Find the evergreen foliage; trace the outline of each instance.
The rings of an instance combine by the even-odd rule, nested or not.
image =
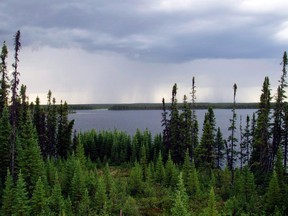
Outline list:
[[[180,173],[178,178],[177,189],[175,195],[174,202],[173,206],[171,210],[171,215],[176,216],[186,216],[190,215],[189,211],[188,210],[188,197],[183,181],[182,177],[182,173]]]
[[[265,76],[257,115],[247,116],[244,128],[242,128],[242,120],[237,134],[236,120],[236,83],[234,87],[234,102],[229,130],[231,134],[226,141],[217,125],[213,109],[209,107],[204,120],[200,143],[198,143],[198,123],[195,110],[196,106],[195,77],[192,78],[191,104],[184,95],[182,107],[177,102],[177,85],[173,85],[171,106],[167,110],[164,98],[162,118],[163,133],[152,136],[149,130],[141,131],[137,128],[135,135],[131,136],[122,131],[98,131],[94,130],[75,133],[72,141],[73,122],[68,117],[68,106],[66,102],[56,105],[56,100],[49,89],[46,107],[42,106],[39,98],[29,107],[26,93],[27,87],[23,84],[18,92],[19,81],[18,56],[21,47],[20,38],[20,30],[15,35],[15,51],[11,87],[11,101],[8,100],[8,80],[6,63],[8,50],[4,41],[1,54],[0,71],[1,76],[0,85],[0,195],[1,215],[117,215],[121,212],[125,215],[278,215],[287,215],[288,189],[287,167],[288,135],[288,106],[285,101],[287,54],[283,55],[283,68],[275,100],[275,107],[271,106],[272,101],[269,78]],[[240,143],[237,142],[236,135],[241,135]],[[237,166],[238,155],[240,164]],[[241,151],[237,155],[236,150]]]
[[[268,172],[271,172],[271,162],[270,148],[271,130],[270,126],[271,98],[270,85],[269,78],[265,77],[263,84],[261,97],[260,98],[259,108],[258,112],[258,116],[256,124],[254,137],[254,141],[252,145],[252,150],[250,162],[252,171],[255,173],[256,181],[262,181],[266,178],[263,174],[267,175]]]
[[[2,185],[4,184],[5,179],[7,171],[7,167],[8,169],[10,166],[10,150],[11,130],[11,126],[9,120],[9,112],[7,106],[4,106],[2,116],[0,119],[0,144],[1,142],[0,149],[0,162],[1,160],[0,167],[0,177]]]
[[[4,41],[1,52],[0,56],[1,60],[0,67],[0,74],[1,78],[0,83],[1,88],[0,91],[0,113],[2,113],[4,108],[4,107],[8,105],[9,86],[9,79],[8,74],[7,65],[8,49],[5,41]]]
[[[3,192],[2,201],[1,215],[5,216],[12,215],[12,210],[14,203],[15,196],[14,195],[14,188],[13,179],[9,170],[8,168],[7,170],[7,174],[5,182],[5,187]]]
[[[27,215],[28,216],[30,215],[30,208],[28,194],[26,189],[26,185],[23,177],[21,172],[20,170],[16,184],[15,191],[15,195],[12,210],[12,215],[23,216]]]

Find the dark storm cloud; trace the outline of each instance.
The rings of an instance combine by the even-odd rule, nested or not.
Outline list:
[[[47,92],[50,88],[57,98],[65,99],[70,103],[146,102],[161,102],[162,96],[169,100],[172,86],[176,82],[179,87],[179,100],[191,90],[191,77],[195,75],[197,82],[197,98],[201,101],[232,101],[232,86],[236,81],[239,88],[239,101],[245,102],[258,100],[261,87],[264,76],[269,76],[274,90],[281,73],[281,57],[288,44],[288,5],[285,0],[239,0],[233,1],[227,0],[104,0],[4,0],[0,2],[0,39],[6,40],[11,51],[13,46],[13,36],[19,28],[22,33],[22,49],[20,55],[21,82],[29,86],[28,91],[32,100],[38,95],[45,101]]]
[[[179,1],[163,1],[141,0],[137,1],[125,0],[88,0],[80,1],[68,0],[64,1],[48,0],[41,1],[37,0],[10,0],[0,2],[1,17],[0,25],[1,29],[0,36],[4,40],[11,37],[18,28],[24,35],[23,40],[24,45],[63,47],[77,47],[85,49],[91,52],[102,50],[116,52],[138,60],[169,62],[183,62],[195,59],[204,58],[273,58],[278,53],[283,51],[288,42],[275,39],[278,29],[288,18],[282,11],[273,11],[265,9],[261,14],[245,1],[239,1],[233,4],[228,1],[221,3],[217,1],[205,1],[201,4],[196,1],[183,0]],[[259,9],[261,13],[261,5]]]

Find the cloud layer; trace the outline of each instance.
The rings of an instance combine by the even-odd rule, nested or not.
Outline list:
[[[229,101],[231,86],[238,81],[239,91],[243,85],[241,101],[252,101],[258,98],[262,83],[264,76],[270,75],[273,85],[277,85],[277,80],[281,73],[281,57],[288,44],[288,4],[283,0],[268,1],[246,0],[232,1],[198,0],[139,0],[135,1],[127,0],[85,0],[81,1],[69,0],[58,1],[54,0],[39,1],[35,0],[10,0],[0,2],[0,38],[7,41],[10,47],[14,47],[11,38],[19,28],[22,33],[23,53],[21,57],[23,82],[30,88],[31,95],[42,95],[50,89],[73,103],[116,102],[160,102],[162,97],[169,97],[171,87],[175,81],[186,90],[180,93],[189,92],[191,77],[195,75],[199,82],[199,98],[203,97],[202,101]],[[254,93],[257,88],[259,92]]]

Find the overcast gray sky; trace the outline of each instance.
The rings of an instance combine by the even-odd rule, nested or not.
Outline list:
[[[22,34],[22,46],[19,68],[21,75],[21,83],[27,85],[30,101],[34,101],[37,94],[45,104],[49,88],[59,102],[61,98],[69,103],[122,103],[145,102],[160,102],[163,96],[169,102],[173,84],[178,83],[178,100],[182,101],[183,95],[191,92],[191,80],[194,75],[196,80],[198,102],[231,102],[233,98],[233,84],[238,83],[237,102],[258,102],[264,77],[269,76],[273,91],[278,84],[278,80],[281,75],[281,58],[288,45],[288,5],[287,0],[155,0],[27,0],[1,0],[0,5],[0,39],[6,40],[10,49],[9,58],[13,59],[13,37],[18,28]]]

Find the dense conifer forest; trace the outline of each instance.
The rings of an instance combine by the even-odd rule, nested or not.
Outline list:
[[[73,122],[68,119],[68,103],[60,101],[56,106],[56,100],[49,89],[45,106],[41,105],[39,98],[30,103],[27,99],[25,84],[20,86],[18,65],[21,48],[21,35],[19,30],[14,37],[14,58],[12,77],[8,76],[8,68],[7,63],[8,49],[4,41],[1,52],[0,79],[0,191],[1,215],[128,215],[170,215],[174,216],[211,215],[288,215],[288,178],[287,174],[288,134],[288,105],[286,101],[287,73],[287,56],[285,51],[282,61],[283,70],[279,80],[276,97],[271,91],[268,77],[264,78],[261,95],[256,113],[252,116],[237,116],[237,84],[231,85],[232,102],[230,125],[227,129],[230,133],[227,139],[223,137],[211,106],[207,109],[204,122],[199,123],[195,112],[197,91],[195,77],[192,78],[191,94],[183,96],[180,107],[177,98],[177,84],[173,85],[171,100],[167,107],[164,97],[162,103],[162,120],[163,132],[152,137],[151,132],[137,130],[133,137],[121,131],[97,131],[79,132],[73,131]],[[203,124],[203,131],[199,133],[199,124]],[[235,136],[236,130],[240,135],[240,140]],[[235,121],[241,117],[240,126]]]

